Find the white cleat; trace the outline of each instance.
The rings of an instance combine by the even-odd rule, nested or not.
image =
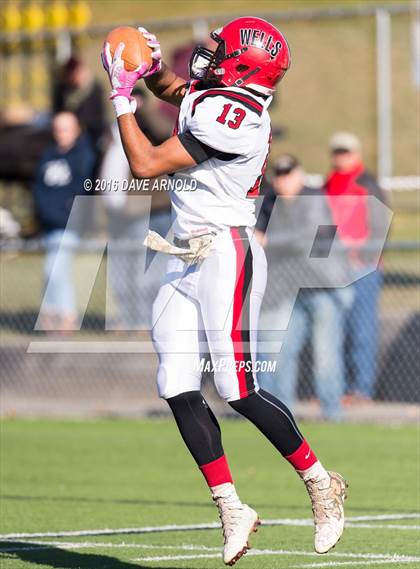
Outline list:
[[[340,474],[333,472],[328,472],[329,478],[325,478],[321,480],[311,479],[304,481],[312,503],[312,510],[314,515],[315,531],[314,548],[316,552],[321,554],[326,553],[335,546],[340,539],[342,535],[344,527],[344,501],[348,484]]]
[[[239,503],[230,503],[222,498],[215,499],[217,504],[222,525],[224,538],[224,543],[223,560],[226,565],[233,566],[250,548],[248,541],[251,533],[256,532],[260,521],[257,513],[246,504]]]

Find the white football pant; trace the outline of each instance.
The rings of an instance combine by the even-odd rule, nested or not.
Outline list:
[[[258,389],[254,366],[256,353],[258,318],[266,284],[267,266],[264,251],[253,235],[253,229],[242,227],[223,230],[215,236],[209,256],[197,264],[189,266],[177,257],[171,258],[168,263],[166,276],[153,305],[152,328],[152,337],[159,359],[157,382],[160,397],[167,399],[185,392],[200,390],[203,367],[203,354],[210,353],[216,388],[221,397],[230,402],[246,397]]]

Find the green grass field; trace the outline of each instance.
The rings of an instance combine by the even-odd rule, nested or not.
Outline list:
[[[220,557],[221,535],[219,529],[124,534],[35,537],[26,535],[4,541],[5,534],[57,532],[152,527],[217,522],[217,515],[201,477],[186,451],[172,422],[164,420],[135,421],[109,420],[87,421],[36,421],[8,419],[2,422],[1,494],[1,569],[57,568],[68,569],[192,568],[201,569],[223,567]],[[253,549],[238,567],[260,569],[327,567],[349,567],[357,569],[379,564],[385,567],[418,567],[420,560],[418,522],[413,514],[419,511],[419,489],[418,430],[408,427],[306,424],[304,431],[325,464],[343,473],[350,481],[347,513],[350,523],[338,547],[329,556],[318,556],[312,553],[312,529],[309,524],[311,514],[304,488],[291,469],[250,425],[240,421],[224,421],[224,440],[240,495],[258,510],[263,520],[283,520],[283,525],[262,527],[252,540]],[[364,520],[350,519],[364,515]]]

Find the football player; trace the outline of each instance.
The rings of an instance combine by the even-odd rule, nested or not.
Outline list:
[[[325,469],[304,438],[288,408],[273,396],[259,388],[254,371],[257,321],[266,281],[266,264],[264,251],[253,236],[255,221],[254,203],[264,171],[270,144],[270,119],[268,111],[274,90],[289,68],[291,55],[283,34],[266,20],[245,16],[232,21],[210,34],[217,46],[215,51],[197,46],[191,57],[188,82],[174,74],[162,61],[159,42],[154,35],[139,27],[153,51],[153,66],[142,65],[135,71],[126,71],[121,56],[125,44],[119,44],[112,57],[109,45],[105,44],[101,57],[112,86],[111,99],[116,112],[122,143],[134,177],[145,178],[172,173],[171,180],[188,182],[184,190],[171,192],[173,218],[174,244],[151,232],[146,240],[146,245],[171,255],[165,278],[153,306],[153,341],[159,357],[157,381],[160,396],[167,400],[186,445],[204,476],[219,510],[224,536],[224,563],[232,566],[247,550],[249,536],[259,523],[258,514],[238,498],[223,448],[220,428],[216,418],[201,394],[200,358],[204,345],[209,347],[217,390],[233,409],[251,421],[293,467],[306,486],[312,503],[315,527],[315,552],[325,553],[335,546],[343,531],[346,483],[340,475]],[[133,114],[132,89],[139,78],[144,78],[147,86],[157,97],[179,107],[179,116],[173,137],[154,147],[138,127]]]

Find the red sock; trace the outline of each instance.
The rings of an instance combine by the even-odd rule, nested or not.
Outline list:
[[[284,457],[289,461],[289,462],[296,470],[303,471],[311,467],[318,460],[306,441],[305,439],[297,450],[290,455]]]
[[[207,464],[203,465],[199,467],[205,478],[209,487],[217,486],[221,484],[233,482],[228,463],[225,454],[219,458]]]

